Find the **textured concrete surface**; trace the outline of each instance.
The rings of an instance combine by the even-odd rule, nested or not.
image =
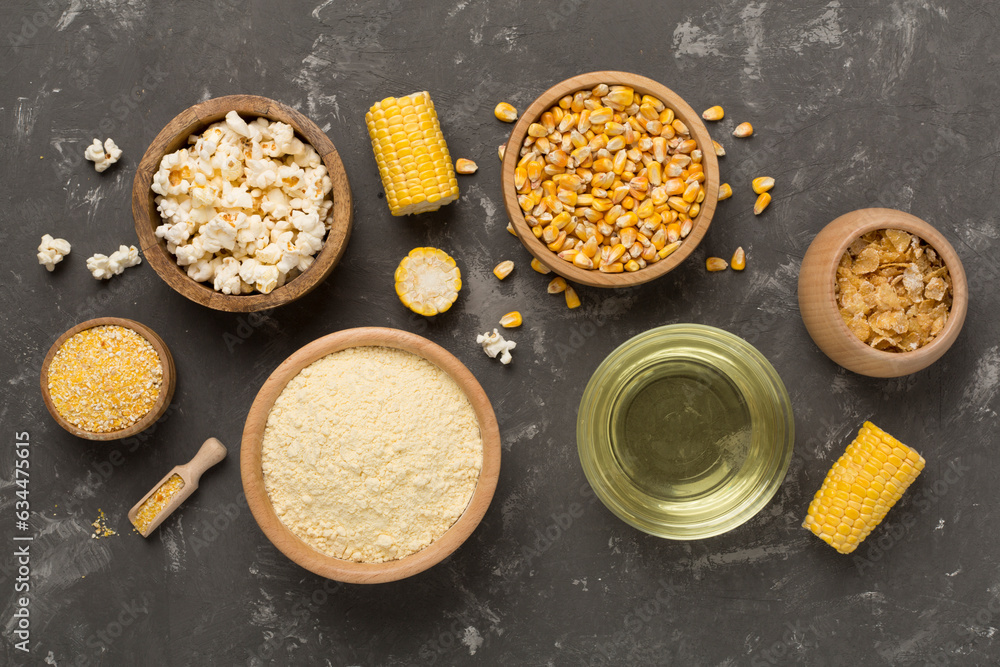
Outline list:
[[[139,0],[17,0],[5,4],[0,89],[2,301],[2,446],[0,450],[0,663],[49,665],[326,664],[336,665],[477,664],[878,665],[996,663],[1000,655],[1000,572],[995,455],[1000,363],[996,285],[1000,252],[994,196],[1000,141],[996,130],[998,22],[993,3],[902,0],[856,5],[833,0],[686,3],[496,2],[151,2]],[[392,326],[426,335],[467,363],[493,400],[503,436],[503,468],[494,503],[474,536],[444,564],[404,582],[370,587],[335,585],[297,567],[267,542],[242,501],[237,454],[244,417],[262,381],[292,351],[325,333],[361,325]],[[579,290],[584,306],[570,313],[528,266],[527,255],[505,230],[496,148],[510,130],[490,113],[500,99],[522,108],[551,83],[596,68],[634,71],[666,83],[698,109],[722,103],[728,116],[710,130],[729,150],[720,167],[736,194],[720,206],[707,238],[689,262],[654,284],[623,291]],[[129,197],[134,169],[150,140],[180,109],[231,92],[273,96],[301,110],[327,131],[343,157],[356,198],[354,235],[342,263],[321,287],[300,301],[256,318],[209,311],[173,293],[145,264],[102,284],[85,272],[85,257],[135,242]],[[691,543],[669,542],[632,530],[594,501],[578,462],[574,437],[576,407],[588,377],[610,350],[649,327],[678,322],[708,323],[742,336],[761,350],[783,377],[793,401],[798,435],[793,461],[778,495],[756,519],[724,536]],[[954,348],[929,370],[897,380],[866,379],[836,367],[813,346],[797,314],[796,281],[802,254],[819,228],[845,211],[875,205],[904,209],[937,225],[961,254],[972,285],[968,321]],[[145,438],[109,444],[83,442],[61,432],[44,409],[37,385],[40,358],[59,334],[83,319],[105,315],[132,317],[158,330],[174,353],[180,378],[172,410]],[[919,449],[929,461],[925,473],[856,557],[840,556],[799,527],[809,500],[831,463],[866,417]],[[377,98],[431,90],[453,154],[478,160],[479,173],[461,178],[462,200],[440,212],[402,221],[388,215],[363,125],[363,112]],[[466,284],[454,309],[433,321],[410,315],[392,293],[392,268],[416,245],[442,246],[458,259]],[[232,451],[183,508],[147,541],[131,532],[125,512],[169,467],[186,460],[213,434]],[[504,368],[478,351],[473,338],[515,307],[525,314],[513,365]],[[15,433],[30,437],[30,528],[15,529]],[[126,152],[120,164],[99,175],[81,157],[89,141],[109,136]],[[44,232],[70,239],[74,251],[52,274],[35,263],[35,247]],[[745,273],[706,274],[707,254],[727,256],[740,244],[750,257]],[[749,180],[765,172],[777,178],[772,205],[755,219]],[[30,592],[17,594],[16,536],[30,535]],[[18,597],[30,597],[29,653],[16,649]],[[101,540],[90,537],[100,509],[119,535]],[[489,270],[504,257],[518,262],[514,274],[500,284]],[[745,119],[758,129],[750,141],[728,136]]]

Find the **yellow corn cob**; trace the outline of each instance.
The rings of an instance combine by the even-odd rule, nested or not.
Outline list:
[[[398,98],[389,97],[373,105],[366,116],[368,130],[390,211],[396,217],[435,210],[459,198],[459,189],[450,155],[442,133],[435,109],[428,93],[424,91]]]
[[[429,247],[419,247],[412,250],[400,263],[394,275],[396,292],[402,303],[414,312],[426,316],[432,316],[447,311],[457,299],[461,284],[461,274],[453,258],[441,250]]]
[[[854,440],[830,470],[811,503],[803,525],[842,554],[852,553],[879,523],[924,468],[925,460],[916,452],[869,422],[865,422]]]

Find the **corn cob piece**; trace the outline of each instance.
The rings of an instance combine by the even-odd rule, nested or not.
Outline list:
[[[855,550],[881,521],[923,469],[926,461],[919,454],[869,422],[865,422],[854,440],[830,470],[811,503],[803,525],[842,554],[849,554]]]
[[[442,206],[458,199],[459,190],[455,172],[433,103],[425,91],[398,98],[389,97],[373,105],[366,115],[366,123],[391,214],[401,216],[437,210]]]
[[[396,292],[402,303],[418,315],[431,316],[447,311],[456,300],[462,284],[460,271],[453,258],[441,250],[429,247],[419,247],[412,250],[400,263],[394,275]]]

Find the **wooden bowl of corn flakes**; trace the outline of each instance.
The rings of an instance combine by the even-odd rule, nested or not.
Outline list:
[[[802,260],[798,289],[801,316],[814,342],[831,360],[853,372],[873,377],[898,377],[922,370],[941,357],[953,344],[963,326],[968,306],[968,284],[962,264],[952,245],[930,224],[912,215],[893,209],[872,208],[853,211],[830,222],[815,238]]]
[[[520,116],[505,147],[502,174],[504,202],[512,227],[525,248],[549,269],[568,280],[594,287],[627,287],[648,282],[672,270],[690,256],[708,230],[718,201],[720,178],[715,148],[701,117],[679,95],[657,81],[628,72],[598,71],[567,78],[542,93]],[[606,224],[596,248],[583,246],[579,256],[573,257],[577,238],[583,241],[579,227],[599,229]],[[667,194],[667,183],[671,180],[698,186],[691,200]],[[580,120],[592,110],[575,111],[585,104],[600,106],[593,114],[614,112],[610,121],[595,123]],[[595,137],[584,146],[570,124],[547,116],[560,115],[563,108],[567,117],[575,115],[576,127]],[[542,173],[535,179],[528,156],[536,152]],[[555,121],[554,133],[535,138],[538,127],[550,127]],[[538,203],[524,198],[553,190]],[[568,135],[576,144],[554,144]],[[659,162],[655,176],[646,162]],[[603,140],[607,157],[593,140]],[[619,103],[611,99],[620,93],[627,98]],[[567,182],[582,174],[582,184]],[[615,188],[625,188],[629,193],[614,194]],[[550,243],[551,228],[560,227]],[[637,123],[629,130],[629,116]],[[538,149],[539,141],[551,144]],[[629,244],[623,255],[620,247]]]

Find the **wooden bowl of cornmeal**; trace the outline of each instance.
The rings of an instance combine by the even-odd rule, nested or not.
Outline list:
[[[500,465],[500,436],[495,416],[485,392],[465,365],[443,348],[420,336],[388,328],[358,328],[327,335],[298,350],[275,370],[258,393],[246,420],[241,451],[241,473],[248,505],[267,538],[290,559],[318,575],[350,583],[380,583],[406,578],[433,566],[455,551],[472,533],[485,514],[495,491]]]

